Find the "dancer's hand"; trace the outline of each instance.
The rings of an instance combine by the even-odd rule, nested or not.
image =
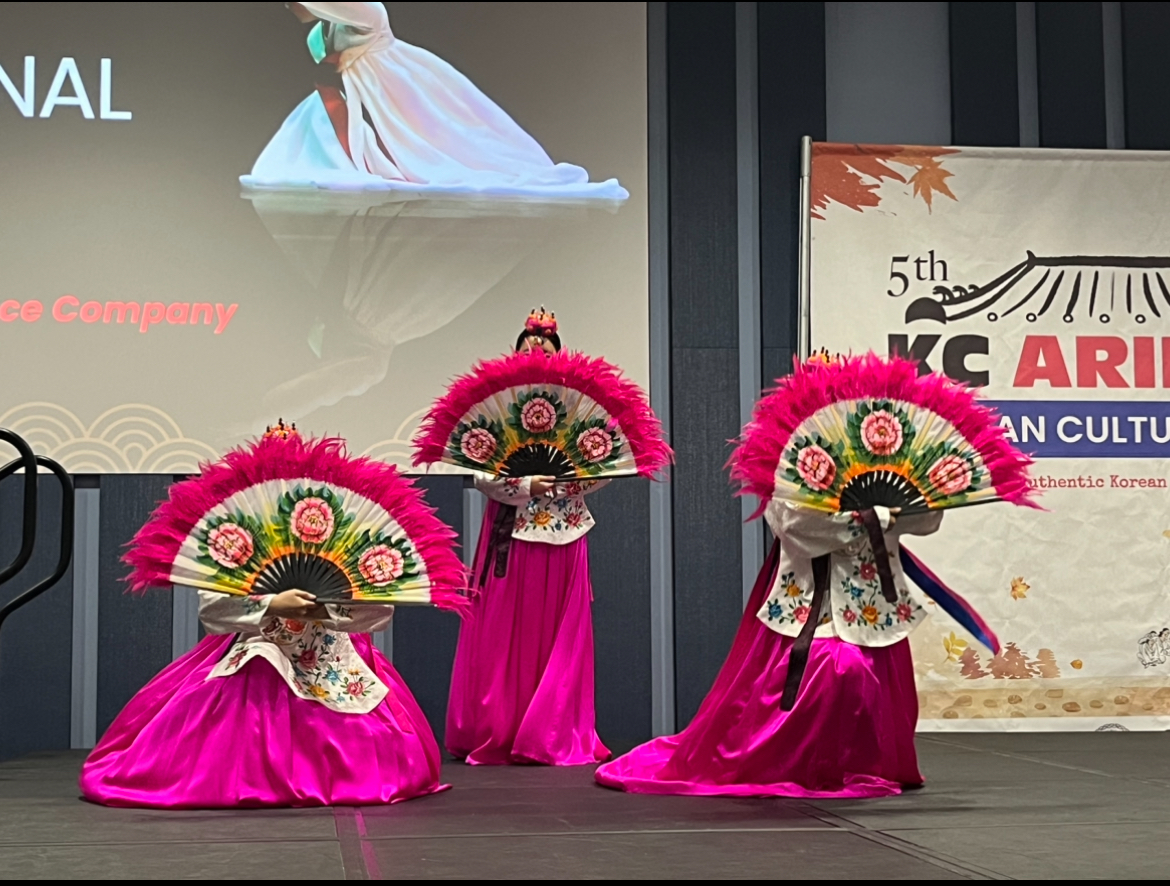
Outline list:
[[[896,521],[896,517],[901,511],[901,507],[898,507],[889,509],[890,513],[889,522],[887,528],[891,528],[895,525]]]
[[[549,476],[535,476],[531,478],[530,490],[533,497],[541,497],[549,495],[555,491],[555,477]]]
[[[316,619],[329,617],[326,608],[315,603],[316,596],[302,590],[293,589],[274,595],[269,602],[267,613],[275,616],[284,617]]]

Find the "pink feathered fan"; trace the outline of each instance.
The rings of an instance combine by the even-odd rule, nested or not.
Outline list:
[[[457,379],[426,415],[416,441],[415,465],[443,462],[500,476],[546,475],[566,479],[643,475],[652,476],[670,462],[672,453],[643,391],[606,360],[565,352],[549,355],[539,349],[481,362],[469,374]]]
[[[937,374],[919,377],[916,363],[901,359],[887,360],[872,354],[833,361],[815,360],[799,365],[758,403],[730,461],[733,478],[761,500],[760,513],[772,498],[786,499],[826,511],[864,510],[878,504],[911,513],[1000,500],[1033,507],[1027,474],[1031,460],[1008,442],[993,410],[979,404],[971,390]]]
[[[415,604],[462,611],[467,607],[465,570],[453,550],[454,533],[425,504],[422,493],[388,464],[364,458],[349,458],[340,439],[305,440],[282,425],[256,443],[228,452],[221,461],[204,466],[200,476],[178,483],[131,543],[123,560],[134,569],[129,579],[133,590],[176,584],[236,595],[276,593],[295,588],[315,594],[320,602]]]

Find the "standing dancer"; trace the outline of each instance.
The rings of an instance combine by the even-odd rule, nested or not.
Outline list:
[[[582,765],[607,759],[611,754],[595,732],[594,653],[587,533],[595,524],[583,497],[607,484],[609,480],[557,482],[551,475],[499,478],[478,471],[474,485],[489,498],[475,558],[473,577],[479,588],[470,618],[462,625],[454,664],[444,741],[450,753],[470,764],[511,764]],[[560,353],[561,345],[554,317],[541,311],[530,316],[516,343],[516,352]]]
[[[976,405],[970,392],[937,376],[919,379],[914,363],[871,356],[832,363],[823,358],[802,366],[759,404],[732,460],[734,476],[757,497],[776,540],[756,582],[728,659],[690,725],[677,735],[657,738],[596,770],[600,784],[633,792],[672,794],[819,797],[867,797],[887,795],[922,784],[914,744],[918,707],[908,634],[925,617],[924,598],[907,587],[902,570],[973,635],[997,652],[998,642],[979,616],[899,544],[902,536],[937,532],[944,508],[999,499],[1027,505],[1026,459],[1007,443],[990,410]]]

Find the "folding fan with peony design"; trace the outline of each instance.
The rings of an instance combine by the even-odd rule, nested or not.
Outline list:
[[[733,477],[761,501],[760,512],[772,498],[786,499],[825,511],[863,510],[878,505],[901,508],[906,514],[999,500],[1033,506],[1027,476],[1030,459],[1010,445],[992,410],[978,403],[972,391],[938,374],[919,376],[916,363],[901,359],[885,360],[873,354],[836,360],[815,359],[801,365],[758,403],[730,461]]]
[[[991,409],[979,404],[971,390],[937,374],[919,376],[917,363],[902,359],[885,360],[875,354],[832,360],[824,353],[803,364],[758,402],[729,462],[733,478],[740,482],[743,493],[759,497],[758,516],[774,498],[829,512],[866,511],[878,505],[900,509],[903,515],[996,501],[1036,507],[1026,472],[1032,460],[1011,446]],[[901,544],[898,555],[904,572],[948,614],[993,652],[999,653],[998,638],[974,608]],[[780,705],[790,710],[805,660],[799,657]],[[881,528],[867,524],[875,559],[885,550]],[[883,595],[892,603],[896,598],[891,575],[880,568]],[[803,629],[794,652],[806,656],[813,634]]]
[[[218,462],[204,466],[200,476],[178,483],[131,543],[123,560],[134,569],[128,580],[133,590],[176,584],[235,595],[268,594],[296,588],[315,594],[319,602],[433,605],[462,612],[467,608],[465,570],[452,548],[455,535],[426,505],[421,492],[387,463],[347,456],[342,439],[305,440],[282,424],[255,443],[229,452]]]
[[[414,465],[443,462],[504,477],[547,475],[563,480],[637,475],[652,476],[670,462],[672,453],[643,391],[606,360],[573,353],[547,354],[539,349],[481,362],[469,374],[456,380],[425,416],[415,443]]]

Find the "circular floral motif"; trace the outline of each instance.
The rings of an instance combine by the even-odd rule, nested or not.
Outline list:
[[[352,696],[359,696],[365,693],[365,687],[362,681],[358,680],[347,682],[347,692]]]
[[[864,606],[861,611],[862,618],[869,624],[876,624],[879,616],[877,608],[873,606]]]
[[[842,613],[842,617],[847,624],[852,624],[857,620],[857,616],[853,609],[845,609]]]
[[[223,523],[210,531],[207,538],[208,554],[216,563],[225,568],[236,568],[242,566],[253,556],[254,544],[252,536],[245,528],[233,523]]]
[[[801,596],[802,592],[799,586],[793,582],[791,582],[786,586],[785,592],[788,597],[797,597]]]
[[[290,634],[297,635],[303,633],[306,627],[305,623],[301,621],[293,619],[283,619],[284,627]]]
[[[905,603],[902,603],[897,606],[896,611],[899,622],[905,622],[910,620],[913,614],[913,610],[911,606]]]
[[[871,562],[863,562],[860,566],[859,571],[860,577],[866,581],[871,581],[877,576],[876,564]]]
[[[533,522],[538,526],[543,527],[552,522],[553,516],[549,511],[541,510],[542,511],[537,511],[533,517]]]
[[[602,428],[592,428],[583,432],[576,441],[579,450],[590,463],[600,462],[609,456],[613,450],[613,443],[611,435]]]
[[[318,662],[318,652],[314,649],[310,648],[302,651],[298,657],[298,663],[303,667],[309,669],[315,668]]]
[[[498,442],[493,434],[486,429],[477,427],[466,431],[460,439],[460,450],[469,459],[481,464],[487,462],[496,451]]]
[[[799,606],[794,609],[793,614],[793,618],[797,623],[804,624],[808,619],[811,611],[809,606]]]
[[[929,469],[928,476],[931,483],[938,491],[945,495],[953,495],[964,491],[971,485],[972,473],[971,466],[967,460],[954,454],[942,457]]]
[[[827,451],[816,445],[809,445],[800,451],[797,461],[797,471],[806,485],[817,491],[822,491],[830,487],[834,481],[837,469],[834,461]]]
[[[557,421],[557,410],[550,401],[542,397],[534,397],[521,408],[521,423],[524,428],[531,433],[545,433],[552,430],[555,426]]]
[[[404,568],[404,557],[400,551],[385,545],[377,545],[367,551],[360,557],[358,565],[359,570],[364,579],[371,585],[375,587],[382,587],[388,585],[403,574]]]
[[[871,413],[862,420],[860,431],[863,444],[869,452],[879,456],[891,455],[899,450],[904,442],[902,424],[896,416],[886,410],[878,410]]]
[[[322,499],[309,496],[296,504],[292,513],[291,528],[292,534],[301,541],[312,544],[319,544],[329,539],[334,531],[334,516],[332,508]]]

